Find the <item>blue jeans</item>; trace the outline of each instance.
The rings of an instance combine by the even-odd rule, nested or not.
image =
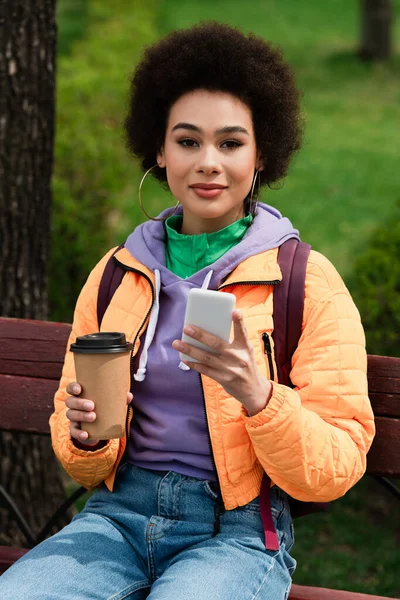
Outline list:
[[[293,543],[293,527],[286,493],[275,487],[271,490],[272,512],[280,544],[280,551],[267,551],[264,544],[264,532],[257,498],[245,506],[221,513],[219,533],[213,537],[215,503],[218,496],[212,482],[181,475],[172,471],[160,473],[125,463],[119,468],[113,494],[103,485],[91,496],[82,512],[76,515],[66,527],[34,548],[10,568],[0,579],[0,599],[5,600],[141,600],[145,598],[154,600],[287,600],[296,563],[289,553]]]

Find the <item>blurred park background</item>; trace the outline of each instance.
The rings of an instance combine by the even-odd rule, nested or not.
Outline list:
[[[254,32],[280,45],[294,69],[302,92],[306,126],[304,148],[296,158],[282,189],[263,192],[262,200],[277,207],[299,228],[302,238],[331,259],[354,294],[368,329],[369,352],[400,355],[400,171],[399,167],[400,83],[400,55],[395,50],[389,62],[362,62],[357,55],[360,38],[360,6],[357,0],[164,0],[118,0],[115,4],[94,0],[58,0],[58,28],[57,118],[53,188],[52,241],[50,264],[50,299],[51,319],[71,322],[74,301],[89,270],[110,246],[120,243],[144,217],[139,208],[137,192],[142,172],[123,146],[122,126],[130,75],[145,46],[173,29],[186,27],[204,19],[217,19]],[[294,555],[298,562],[294,582],[386,595],[400,595],[398,564],[400,536],[399,506],[374,480],[361,482],[342,499],[334,504],[330,515],[317,515],[297,522]],[[148,177],[143,193],[147,211],[154,216],[173,199]],[[400,18],[393,26],[393,40],[400,43]],[[400,1],[394,3],[394,14],[400,16]]]
[[[280,44],[303,92],[303,108],[306,119],[305,145],[295,160],[281,189],[263,191],[262,200],[278,208],[300,231],[302,238],[333,261],[356,300],[366,329],[368,353],[400,356],[400,173],[399,162],[400,86],[400,17],[400,0],[393,0],[392,57],[383,61],[360,60],[361,14],[359,0],[129,0],[57,0],[57,24],[56,129],[49,267],[49,320],[71,322],[76,298],[90,270],[109,248],[122,242],[144,216],[139,208],[137,191],[142,174],[138,164],[125,150],[122,129],[130,77],[144,47],[170,31],[208,19],[226,22]],[[392,596],[400,595],[399,571],[400,517],[397,502],[376,481],[364,479],[332,507],[330,513],[302,519],[295,523],[296,541],[293,553],[298,562],[294,582]],[[153,216],[174,201],[159,185],[148,177],[143,192],[146,209]]]
[[[50,263],[50,313],[52,319],[70,322],[74,301],[89,270],[107,248],[120,242],[144,217],[138,206],[137,191],[141,175],[139,168],[126,151],[122,139],[122,125],[130,76],[144,46],[175,28],[182,28],[206,18],[225,21],[247,32],[252,31],[280,45],[295,71],[303,96],[306,130],[303,150],[295,159],[282,189],[264,191],[262,199],[280,209],[300,231],[302,238],[330,258],[346,281],[360,309],[367,332],[370,353],[400,355],[400,327],[399,260],[400,229],[399,152],[400,85],[400,55],[394,50],[391,60],[376,62],[361,61],[357,54],[360,45],[361,13],[359,0],[301,0],[201,0],[119,0],[111,5],[101,0],[58,0],[58,28],[57,115],[53,187],[52,244]],[[154,215],[173,201],[149,176],[143,194],[147,212]],[[400,40],[400,0],[394,0],[393,41]]]

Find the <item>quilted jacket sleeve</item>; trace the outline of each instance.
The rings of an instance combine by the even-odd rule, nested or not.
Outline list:
[[[296,499],[304,501],[331,501],[345,494],[365,473],[366,457],[375,433],[374,418],[367,391],[365,338],[358,311],[340,276],[328,260],[317,252],[311,252],[307,268],[302,335],[292,361],[291,379],[295,390],[274,382],[272,396],[266,408],[250,418],[243,409],[242,414],[257,457],[272,481]]]
[[[100,280],[107,261],[114,249],[112,249],[96,266],[90,274],[78,298],[74,314],[72,330],[68,342],[60,384],[54,399],[55,410],[50,418],[50,424],[52,443],[56,455],[69,475],[79,483],[88,489],[96,487],[100,482],[106,478],[111,471],[116,460],[121,441],[117,439],[109,440],[103,448],[95,451],[89,451],[78,449],[72,442],[70,435],[70,422],[66,416],[67,408],[64,403],[67,397],[66,388],[69,382],[76,381],[73,355],[69,350],[70,344],[74,342],[77,336],[84,335],[98,331],[97,316],[97,299]]]

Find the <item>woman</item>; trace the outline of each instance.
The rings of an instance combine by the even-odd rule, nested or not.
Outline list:
[[[98,489],[69,526],[31,551],[4,575],[0,584],[1,598],[39,598],[166,599],[196,598],[285,600],[288,596],[295,562],[290,553],[294,538],[288,496],[304,501],[330,501],[343,495],[364,474],[366,454],[374,436],[373,416],[367,393],[365,342],[359,315],[341,278],[327,259],[312,251],[307,264],[302,334],[292,362],[292,389],[277,381],[273,362],[266,361],[261,336],[273,333],[272,294],[281,277],[276,252],[285,240],[299,237],[296,229],[272,207],[256,202],[256,189],[285,177],[292,156],[301,146],[300,98],[291,72],[278,50],[259,38],[218,23],[205,23],[189,29],[175,32],[148,49],[134,74],[126,126],[127,147],[142,160],[143,168],[168,185],[177,205],[136,228],[115,256],[127,272],[104,314],[101,330],[123,332],[134,344],[128,434],[124,439],[89,441],[79,425],[96,417],[94,402],[79,397],[80,387],[75,378],[72,354],[68,351],[50,425],[54,450],[68,473],[85,487]],[[232,345],[196,329],[185,332],[215,349],[214,355],[180,342],[188,290],[194,287],[222,288],[237,296]],[[93,270],[78,299],[68,347],[77,337],[98,330],[96,307],[99,283],[112,249]],[[264,471],[272,480],[270,504],[279,546],[272,550],[265,542],[258,495]],[[200,362],[179,363],[180,350]]]

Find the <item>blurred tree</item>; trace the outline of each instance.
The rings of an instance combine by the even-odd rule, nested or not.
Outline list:
[[[361,10],[362,14],[361,25],[361,43],[359,53],[360,57],[365,60],[385,60],[389,58],[391,54],[391,28],[393,19],[392,0],[361,0]]]
[[[0,236],[2,243],[0,270],[1,291],[0,298],[0,315],[9,317],[39,319],[47,319],[47,263],[49,251],[49,232],[53,154],[55,94],[55,60],[56,38],[55,0],[0,0],[0,21],[2,28],[0,43]],[[39,531],[54,510],[65,498],[59,466],[47,437],[0,432],[0,482],[12,496],[34,531]],[[8,511],[2,507],[0,511],[0,544],[24,545],[25,540],[10,518]]]

